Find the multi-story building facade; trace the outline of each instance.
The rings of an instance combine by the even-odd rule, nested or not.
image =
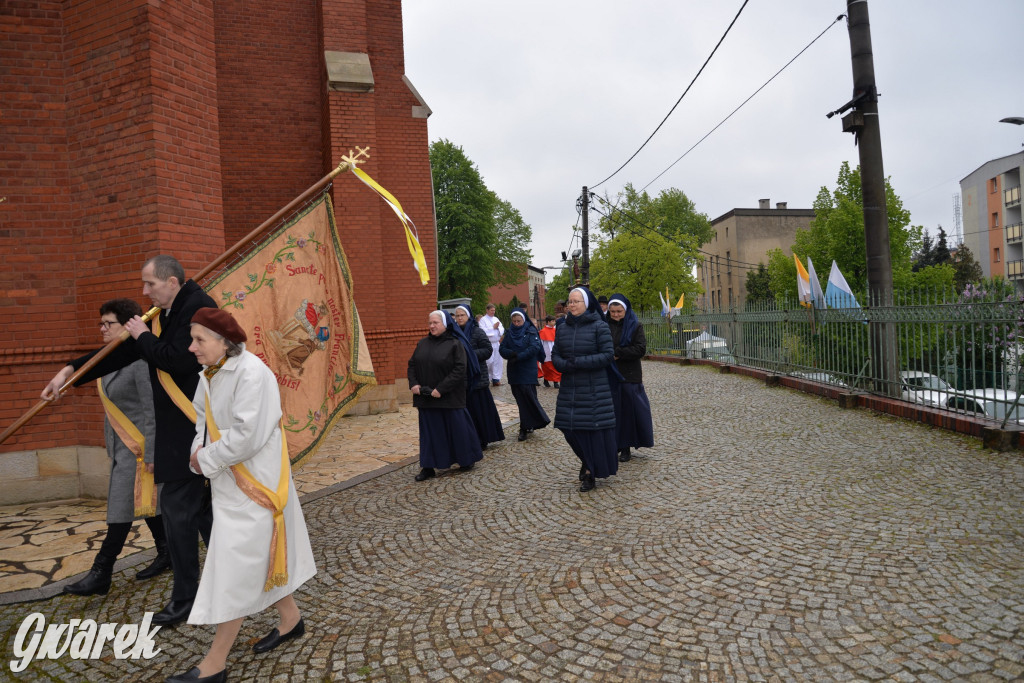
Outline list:
[[[513,285],[497,285],[489,289],[490,303],[499,304],[509,304],[514,296],[522,304],[527,304],[527,313],[536,320],[543,321],[546,303],[546,291],[544,270],[530,265],[524,265],[523,280]]]
[[[1024,291],[1024,230],[1022,230],[1021,181],[1024,174],[1024,151],[987,162],[960,181],[962,211],[963,241],[974,254],[986,277],[1002,277],[1014,283],[1019,291]]]
[[[815,214],[813,209],[789,209],[786,202],[777,202],[775,208],[771,208],[769,199],[760,199],[758,209],[736,208],[711,221],[715,234],[714,239],[702,247],[705,259],[698,265],[697,277],[704,289],[702,306],[712,309],[743,309],[746,299],[746,275],[757,269],[759,263],[767,264],[768,251],[777,248],[788,250],[792,246],[797,229],[807,229]]]

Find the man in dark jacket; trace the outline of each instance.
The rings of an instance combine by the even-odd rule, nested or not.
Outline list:
[[[156,451],[154,455],[154,480],[161,484],[160,509],[164,522],[174,581],[170,603],[151,620],[154,625],[168,626],[187,620],[197,589],[200,574],[198,540],[200,534],[208,544],[212,520],[209,489],[205,478],[189,470],[190,447],[195,434],[194,413],[188,415],[199,378],[200,364],[188,349],[191,343],[190,321],[198,308],[217,306],[195,281],[186,280],[183,268],[174,257],[159,255],[148,260],[142,267],[143,294],[162,310],[151,331],[138,315],[123,326],[133,337],[119,346],[76,382],[76,387],[144,358],[149,365],[155,411],[156,433]],[[43,391],[42,398],[53,401],[66,380],[92,356],[94,352],[73,361],[59,372]]]

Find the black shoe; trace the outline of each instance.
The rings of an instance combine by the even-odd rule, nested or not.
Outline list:
[[[581,465],[579,473],[579,481],[583,481],[585,478],[587,474],[586,466],[585,465]]]
[[[192,667],[190,670],[184,673],[169,677],[165,679],[165,683],[224,683],[227,679],[227,670],[226,668],[219,672],[205,677],[200,677],[200,671],[198,667]]]
[[[172,600],[165,608],[153,616],[151,623],[158,626],[172,626],[187,619],[191,611],[193,604],[193,600]]]
[[[545,379],[543,382],[543,386],[546,387],[550,388],[551,386],[551,385],[548,380]]]
[[[630,448],[619,451],[618,460],[620,462],[627,462],[631,460],[632,455],[631,457]]]
[[[528,435],[528,431],[524,429],[520,429],[518,435],[517,440],[521,442],[526,440]]]
[[[580,492],[587,492],[595,488],[596,484],[594,476],[591,474],[587,474],[581,482],[579,489]]]
[[[135,578],[138,580],[145,580],[156,576],[171,568],[170,556],[165,544],[161,549],[158,545],[158,552],[151,564],[137,573]]]
[[[90,595],[106,595],[111,587],[112,568],[102,569],[98,568],[94,565],[86,575],[86,576],[77,582],[64,586],[63,593],[85,596]]]
[[[276,627],[265,637],[256,643],[252,648],[254,652],[258,654],[270,651],[289,640],[301,637],[305,634],[303,619],[301,617],[299,621],[288,633],[281,635]]]
[[[420,482],[424,481],[428,479],[436,476],[435,470],[432,468],[422,468],[420,472],[414,477],[415,481]]]
[[[479,445],[481,445],[481,451],[483,451],[487,450],[488,446],[489,445],[485,442],[483,442]]]
[[[560,388],[560,383],[558,382],[554,382],[553,385],[554,388]]]
[[[491,386],[500,386],[500,381],[498,380],[492,380],[491,384],[493,385]]]
[[[459,467],[459,471],[468,471],[473,469],[474,465],[472,462],[471,464],[467,465],[460,465]]]

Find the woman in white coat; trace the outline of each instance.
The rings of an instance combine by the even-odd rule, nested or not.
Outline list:
[[[191,468],[209,478],[213,505],[213,529],[198,591],[188,623],[218,625],[209,653],[196,667],[167,681],[226,681],[226,659],[245,617],[273,605],[280,614],[279,626],[252,647],[257,653],[269,651],[286,641],[304,635],[304,625],[292,593],[316,573],[312,551],[291,473],[280,423],[282,414],[277,381],[271,370],[258,357],[244,350],[245,333],[228,312],[206,307],[192,317],[192,351],[204,368],[193,403],[197,416],[197,433],[192,446]]]

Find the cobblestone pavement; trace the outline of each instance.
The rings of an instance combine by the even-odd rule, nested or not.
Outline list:
[[[544,428],[522,443],[508,438],[469,473],[452,472],[415,484],[413,464],[307,503],[304,508],[320,572],[295,595],[306,618],[307,636],[259,657],[248,647],[276,624],[272,611],[248,618],[230,659],[231,680],[447,681],[1018,680],[1024,677],[1024,462],[1019,454],[988,452],[972,439],[859,410],[841,410],[835,403],[705,367],[644,364],[658,442],[587,494],[577,492],[577,463],[558,432]],[[182,625],[156,634],[160,653],[149,661],[115,660],[108,647],[102,660],[34,660],[26,673],[30,679],[158,680],[198,662],[210,643],[213,628]],[[14,632],[32,610],[59,624],[74,618],[140,623],[143,610],[161,607],[169,595],[169,577],[140,584],[121,571],[106,597],[59,596],[49,601],[0,607],[5,656],[12,657]],[[539,388],[542,401],[552,412],[556,390]]]

